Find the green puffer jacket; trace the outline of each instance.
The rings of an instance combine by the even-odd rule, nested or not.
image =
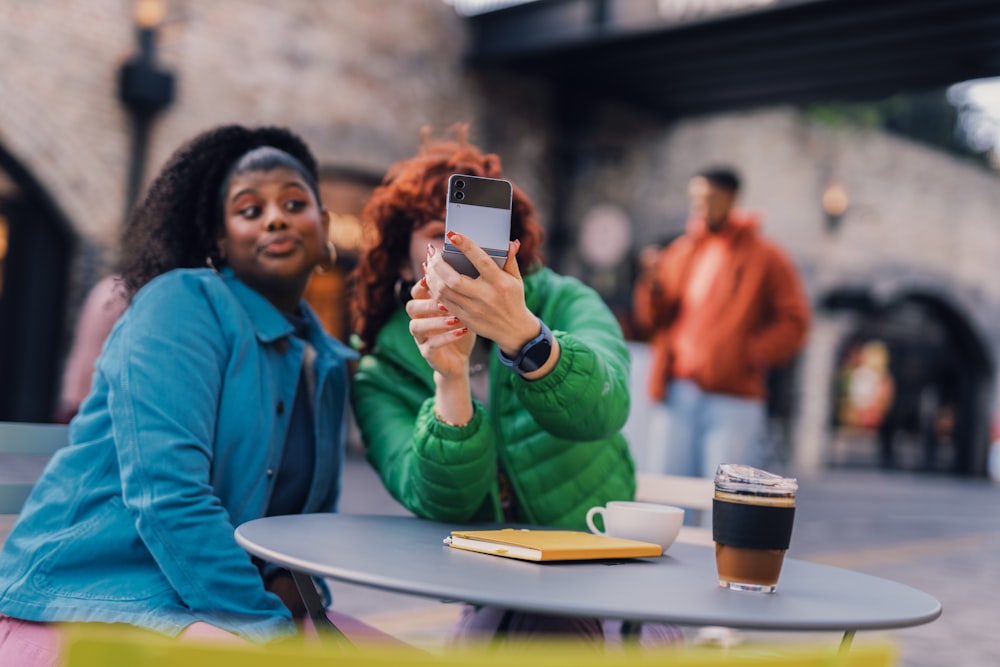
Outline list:
[[[498,457],[512,483],[520,522],[583,530],[587,509],[611,500],[630,500],[635,492],[634,464],[621,429],[628,417],[630,360],[620,327],[597,293],[577,280],[543,268],[524,278],[527,307],[551,328],[561,347],[560,361],[548,376],[530,383],[502,366],[494,353],[490,358],[490,409],[474,401],[474,417],[460,428],[440,423],[433,412],[433,373],[408,332],[409,318],[402,308],[395,313],[379,334],[373,352],[363,357],[352,385],[355,413],[370,460],[390,494],[416,515],[433,520],[455,522],[502,520],[497,479]]]

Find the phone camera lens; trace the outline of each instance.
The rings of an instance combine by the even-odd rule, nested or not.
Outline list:
[[[464,196],[464,192],[459,191],[454,193],[454,197],[456,201],[460,201],[464,199],[465,195]]]
[[[460,179],[458,179],[454,181],[454,185],[456,189],[461,189],[465,187],[465,181]]]

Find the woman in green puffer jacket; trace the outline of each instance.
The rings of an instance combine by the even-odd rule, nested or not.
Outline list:
[[[466,142],[467,128],[457,127],[457,140],[425,141],[418,155],[393,165],[362,212],[373,238],[362,254],[355,276],[352,310],[355,339],[363,355],[352,388],[355,412],[368,457],[390,493],[405,507],[420,517],[453,523],[514,522],[584,530],[587,509],[614,500],[633,499],[635,488],[634,464],[621,431],[629,413],[629,354],[616,319],[596,292],[579,281],[545,268],[539,253],[542,236],[532,205],[521,189],[514,188],[510,247],[505,267],[500,269],[484,251],[459,234],[448,238],[481,271],[478,279],[460,275],[442,259],[447,180],[452,173],[501,178],[500,159]],[[600,633],[599,622],[502,613],[491,621],[509,630]],[[484,628],[467,617],[465,629]]]

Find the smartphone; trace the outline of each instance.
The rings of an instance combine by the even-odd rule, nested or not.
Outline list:
[[[483,249],[502,269],[505,265],[510,238],[512,199],[512,186],[509,181],[462,174],[454,174],[449,177],[445,220],[446,232],[453,231],[461,234]],[[443,251],[443,258],[459,272],[474,278],[479,276],[478,271],[459,249],[448,243],[446,239]]]

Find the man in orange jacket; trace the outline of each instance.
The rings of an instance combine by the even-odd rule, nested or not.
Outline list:
[[[650,442],[649,471],[712,477],[720,462],[758,464],[765,431],[765,381],[768,370],[795,357],[804,342],[809,322],[809,308],[796,271],[786,255],[758,232],[758,218],[734,207],[740,188],[739,175],[730,168],[713,168],[700,171],[689,183],[690,216],[685,234],[661,251],[654,265],[637,280],[634,293],[634,307],[637,326],[650,334],[652,359],[647,390],[657,403],[654,414],[659,427],[650,426],[651,437],[665,431],[664,442]]]

